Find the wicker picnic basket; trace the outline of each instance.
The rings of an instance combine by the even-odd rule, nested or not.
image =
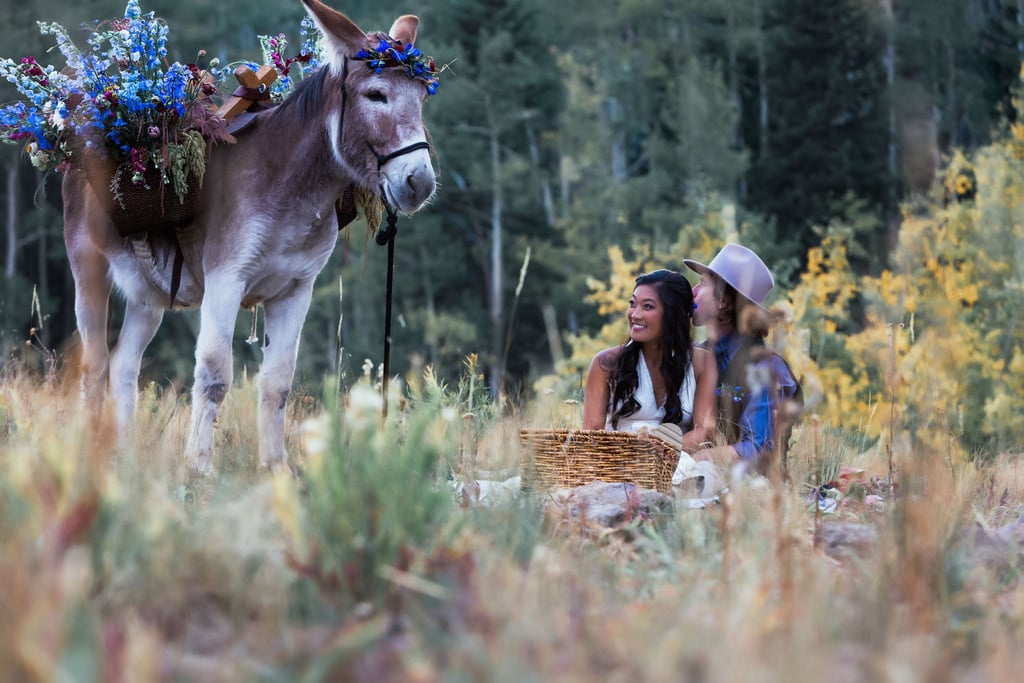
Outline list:
[[[632,433],[600,430],[522,428],[520,432],[520,441],[524,451],[521,467],[523,488],[571,488],[596,481],[613,482],[629,482],[667,494],[672,494],[671,481],[679,455],[671,446],[656,439],[637,435]]]

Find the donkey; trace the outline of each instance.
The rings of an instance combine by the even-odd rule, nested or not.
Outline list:
[[[127,433],[134,419],[142,354],[154,337],[167,307],[200,310],[200,329],[196,346],[190,434],[185,456],[190,470],[202,475],[212,474],[214,430],[218,411],[232,382],[232,338],[239,308],[262,304],[266,315],[259,377],[259,466],[273,470],[287,464],[284,437],[285,408],[293,380],[300,334],[311,300],[314,281],[334,250],[340,227],[335,203],[351,187],[376,193],[391,210],[409,213],[419,210],[435,192],[436,180],[421,111],[428,90],[401,65],[374,69],[359,52],[376,46],[384,35],[363,33],[350,18],[316,0],[301,0],[326,40],[326,62],[278,106],[259,112],[233,145],[215,145],[210,152],[200,207],[188,231],[196,236],[196,265],[174,268],[178,245],[172,236],[151,234],[147,240],[127,240],[119,235],[82,171],[66,172],[63,182],[65,241],[75,285],[75,312],[82,345],[81,395],[88,406],[100,406],[109,383],[119,433]],[[126,299],[123,325],[112,352],[107,343],[108,301],[113,287]],[[415,42],[418,18],[406,14],[395,21],[387,36],[408,45]]]

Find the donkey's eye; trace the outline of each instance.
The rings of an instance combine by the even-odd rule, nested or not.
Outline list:
[[[387,98],[385,94],[381,91],[377,90],[371,90],[366,93],[366,98],[373,102],[387,103]]]

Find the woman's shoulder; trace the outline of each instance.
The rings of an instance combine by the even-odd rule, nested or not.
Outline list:
[[[594,357],[594,364],[606,370],[612,369],[617,362],[623,350],[623,346],[616,346],[599,351]]]
[[[696,378],[699,380],[706,372],[711,373],[717,372],[717,363],[713,352],[698,343],[693,346],[692,353],[692,361],[691,366],[693,367]]]
[[[704,362],[713,357],[713,353],[704,346],[702,342],[698,342],[692,345],[692,357],[694,364],[698,364]]]

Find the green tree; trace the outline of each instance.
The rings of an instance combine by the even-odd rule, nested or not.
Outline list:
[[[766,5],[765,16],[769,139],[751,165],[749,205],[772,219],[776,227],[775,239],[781,253],[802,255],[819,240],[812,226],[825,225],[841,215],[851,196],[867,203],[877,218],[877,226],[868,237],[871,257],[884,260],[886,249],[883,218],[888,184],[887,153],[887,115],[882,54],[884,43],[878,13],[872,6],[853,0],[774,0]]]

